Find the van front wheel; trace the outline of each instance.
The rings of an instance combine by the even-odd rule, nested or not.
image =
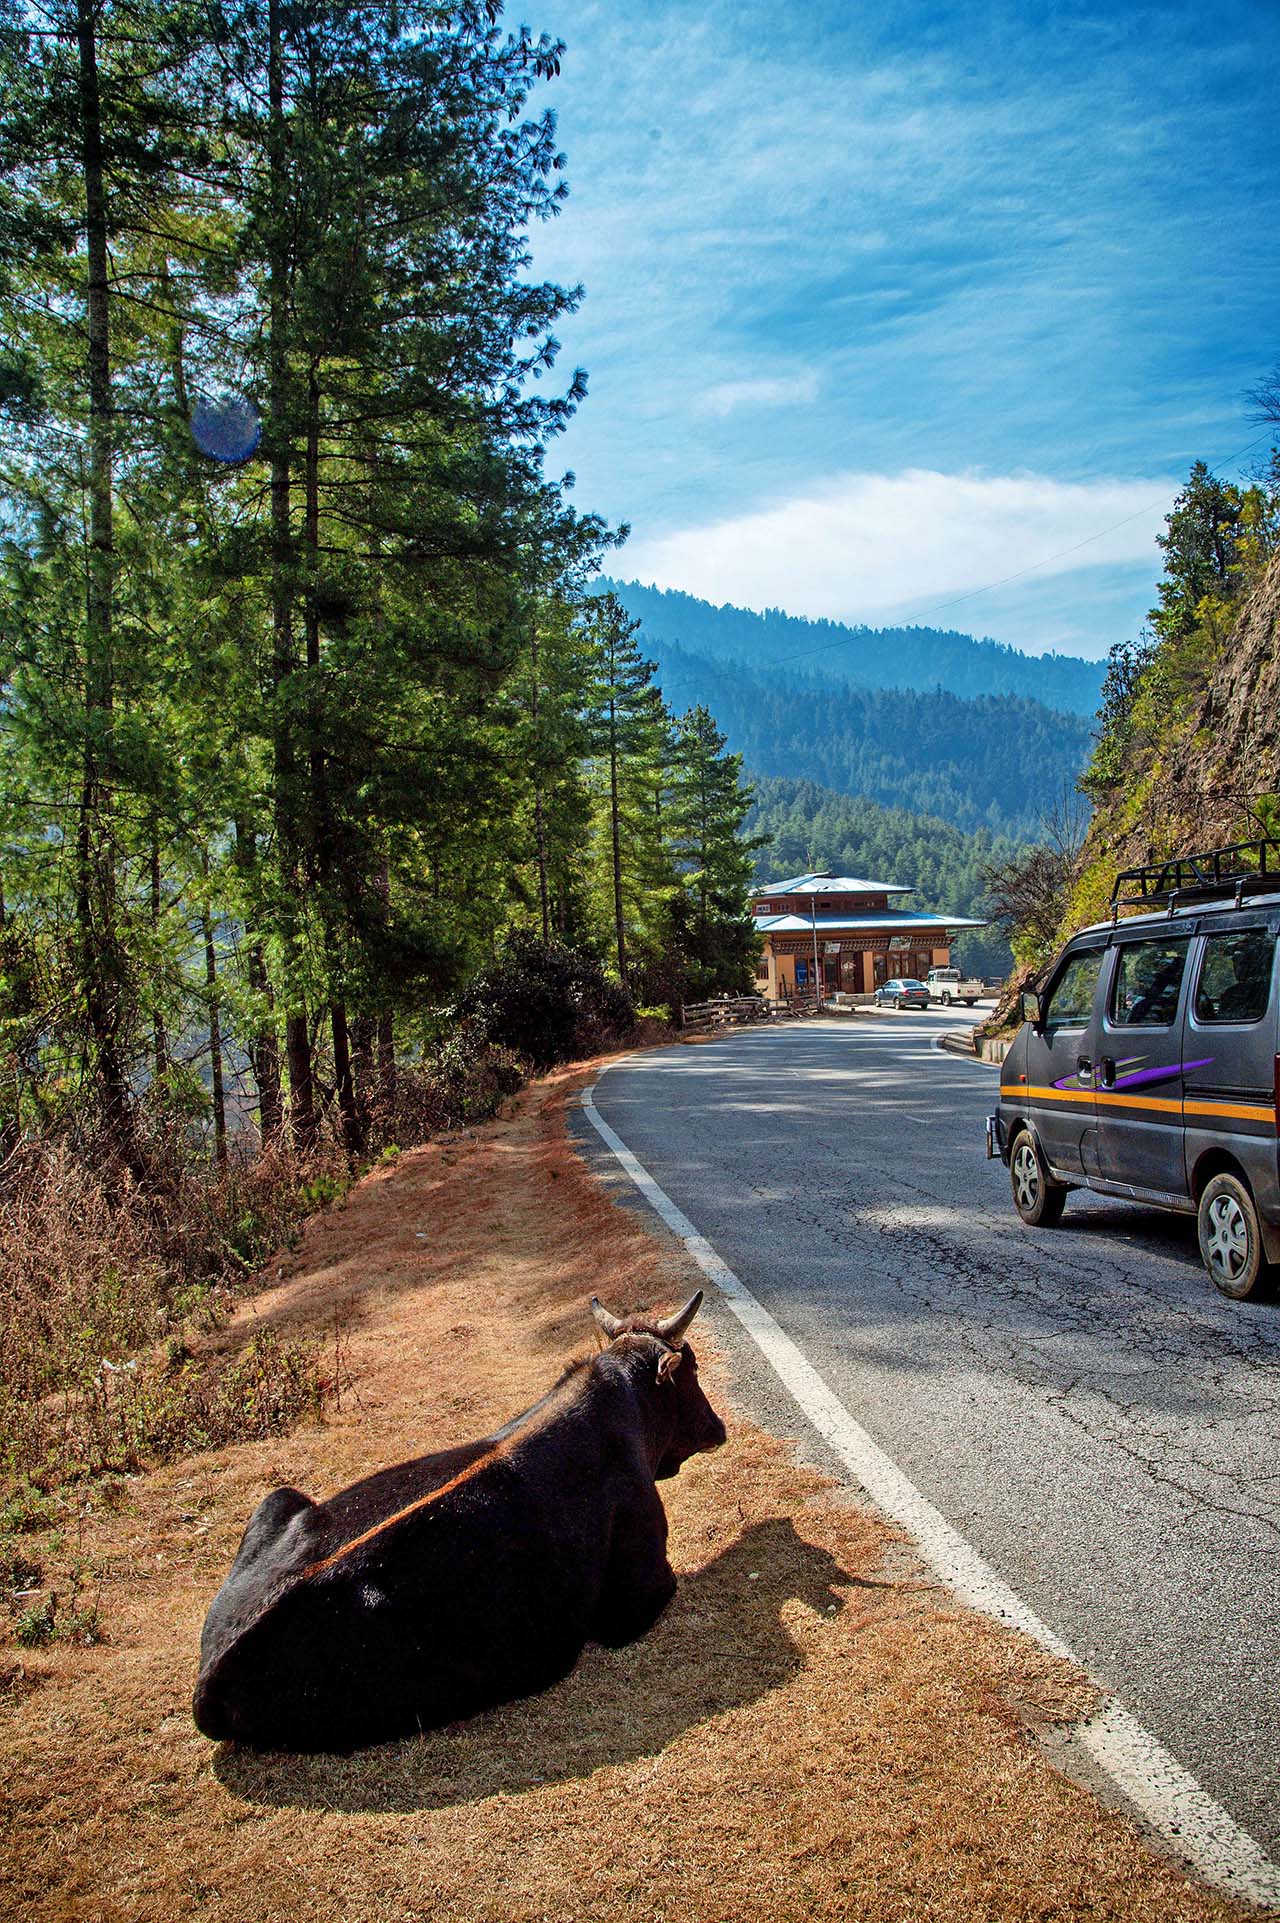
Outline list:
[[[1030,1133],[1023,1131],[1017,1138],[1009,1163],[1014,1206],[1021,1219],[1030,1226],[1055,1226],[1061,1219],[1068,1189],[1050,1181],[1036,1144]]]
[[[1198,1212],[1199,1247],[1211,1280],[1224,1295],[1239,1300],[1252,1296],[1267,1272],[1256,1206],[1247,1187],[1237,1177],[1225,1173],[1212,1177],[1201,1195]]]

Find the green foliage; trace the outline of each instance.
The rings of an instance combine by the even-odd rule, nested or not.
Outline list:
[[[1140,782],[1150,776],[1155,760],[1174,757],[1192,737],[1209,677],[1228,639],[1240,600],[1276,551],[1280,493],[1256,486],[1244,489],[1213,476],[1203,462],[1196,462],[1166,521],[1165,532],[1156,538],[1164,554],[1164,567],[1149,625],[1137,641],[1116,643],[1111,650],[1092,754],[1080,787],[1097,803],[1121,792],[1131,802]]]
[[[705,707],[698,705],[683,715],[677,725],[674,780],[669,811],[670,831],[683,891],[674,909],[673,959],[680,958],[683,998],[697,1001],[722,990],[746,992],[753,988],[760,943],[749,904],[753,854],[764,842],[745,833],[753,792],[742,784],[742,756],[728,751],[726,739]]]
[[[137,1184],[154,1181],[157,1138],[221,1162],[246,1122],[308,1155],[330,1130],[357,1156],[393,1104],[397,1033],[423,1027],[520,928],[599,954],[649,994],[682,991],[670,958],[684,895],[669,808],[682,782],[674,725],[622,610],[585,586],[613,536],[544,475],[545,450],[583,398],[581,371],[554,389],[555,329],[580,296],[527,275],[529,224],[553,214],[565,191],[553,117],[529,109],[560,48],[469,4],[350,9],[106,0],[78,40],[76,0],[56,0],[42,26],[17,8],[0,22],[0,308],[5,338],[0,400],[11,430],[0,474],[9,619],[0,649],[0,1146],[53,1126],[122,1160]],[[240,393],[263,418],[254,457],[224,466],[196,449],[189,425],[197,401]],[[244,1217],[226,1237],[246,1265],[262,1255],[264,1225]]]
[[[470,1027],[490,1043],[508,1048],[540,1069],[592,1052],[623,1039],[635,1023],[634,1005],[626,991],[606,977],[601,965],[554,942],[543,942],[531,935],[518,935],[512,938],[502,959],[476,975],[456,1004],[464,1035]]]

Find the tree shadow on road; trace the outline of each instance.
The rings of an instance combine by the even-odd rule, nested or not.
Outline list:
[[[786,1682],[806,1661],[780,1614],[794,1598],[818,1615],[833,1615],[847,1603],[841,1588],[886,1586],[846,1572],[829,1552],[802,1539],[789,1519],[775,1518],[750,1526],[730,1547],[681,1583],[677,1597],[657,1626],[637,1643],[616,1652],[589,1645],[573,1674],[546,1692],[441,1730],[345,1756],[261,1754],[226,1744],[217,1751],[213,1770],[226,1788],[252,1805],[356,1812],[442,1809],[551,1782],[577,1780],[602,1767],[655,1756],[685,1731],[724,1711],[753,1702]]]

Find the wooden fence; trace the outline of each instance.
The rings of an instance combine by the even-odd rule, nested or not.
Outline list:
[[[786,1002],[772,1003],[758,996],[751,995],[711,1000],[700,1004],[686,1004],[681,1012],[681,1029],[687,1033],[709,1032],[724,1027],[763,1023],[816,1013],[815,997],[796,997]]]

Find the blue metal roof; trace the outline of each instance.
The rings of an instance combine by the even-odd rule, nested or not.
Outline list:
[[[842,915],[809,915],[789,913],[754,915],[756,929],[762,933],[799,933],[812,931],[815,925],[818,931],[850,930],[880,932],[900,929],[905,932],[986,927],[987,922],[959,916],[914,914],[905,911],[883,910],[869,913],[850,911]]]
[[[800,893],[807,894],[862,893],[899,894],[913,891],[907,886],[848,876],[840,876],[823,873],[808,873],[757,887],[751,891],[753,896]]]

